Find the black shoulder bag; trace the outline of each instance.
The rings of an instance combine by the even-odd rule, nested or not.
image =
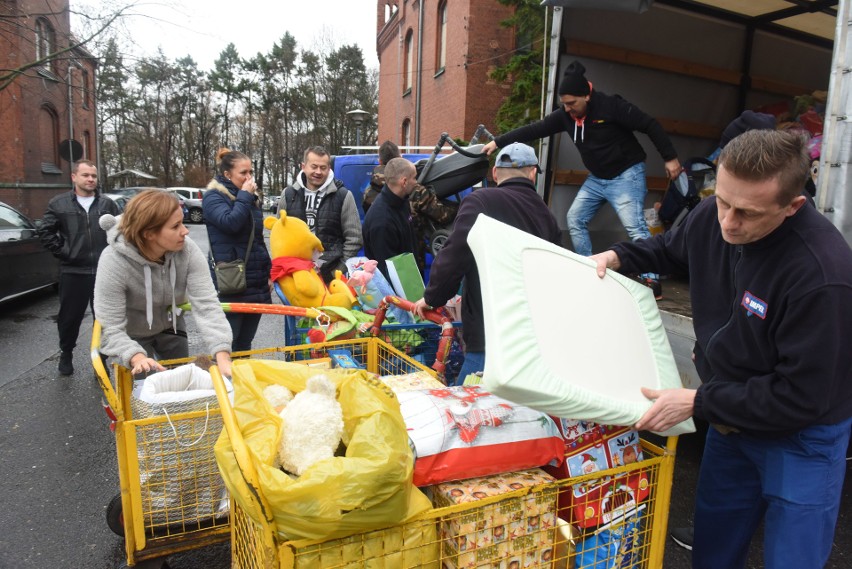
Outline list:
[[[213,256],[213,247],[211,242],[210,249],[210,255],[213,262],[213,268],[217,283],[217,287],[219,295],[233,295],[243,293],[247,289],[246,274],[246,265],[248,261],[253,242],[255,225],[253,215],[251,216],[251,230],[245,257],[245,259],[238,259],[227,262],[216,262]]]

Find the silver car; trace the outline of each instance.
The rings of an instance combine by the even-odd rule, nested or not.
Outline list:
[[[199,224],[204,222],[202,205],[203,189],[188,187],[171,187],[166,190],[175,193],[182,198],[188,211],[188,217],[189,221]]]

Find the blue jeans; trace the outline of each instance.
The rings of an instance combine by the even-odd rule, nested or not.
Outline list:
[[[484,370],[485,356],[485,352],[466,352],[464,360],[454,385],[462,385],[466,377],[470,374],[482,371]]]
[[[750,541],[760,522],[764,518],[764,568],[769,569],[820,568],[825,566],[831,551],[846,468],[845,456],[852,418],[838,424],[811,426],[782,439],[764,439],[741,433],[721,434],[713,426],[709,429],[701,465],[696,499],[695,528],[692,559],[693,569],[741,569],[745,567]]]
[[[603,179],[590,174],[582,185],[567,214],[567,223],[575,252],[586,257],[592,255],[592,246],[588,230],[589,223],[604,203],[609,202],[615,211],[632,241],[651,237],[643,214],[644,202],[647,190],[644,161],[628,168],[613,179]],[[649,273],[643,276],[657,279],[658,275]]]

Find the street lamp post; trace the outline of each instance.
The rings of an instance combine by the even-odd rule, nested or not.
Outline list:
[[[370,113],[360,109],[356,109],[346,113],[349,117],[355,124],[356,128],[356,147],[360,147],[361,143],[360,142],[361,124],[366,120]],[[360,150],[356,149],[356,153],[360,153]]]

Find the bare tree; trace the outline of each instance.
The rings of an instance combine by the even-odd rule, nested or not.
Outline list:
[[[68,35],[62,43],[46,36],[46,31],[41,27],[42,18],[60,15],[69,10],[66,3],[64,8],[57,12],[48,12],[28,13],[21,10],[16,2],[4,0],[0,4],[0,38],[7,40],[9,45],[29,45],[34,49],[26,51],[34,54],[33,58],[20,62],[17,67],[0,69],[0,91],[6,88],[22,75],[34,75],[38,69],[51,66],[52,62],[70,58],[75,51],[84,48],[108,30],[118,19],[127,14],[134,4],[122,5],[105,15],[95,17],[84,14],[79,14],[90,22],[88,32],[80,39]]]

